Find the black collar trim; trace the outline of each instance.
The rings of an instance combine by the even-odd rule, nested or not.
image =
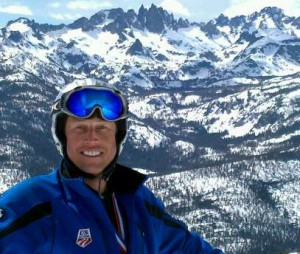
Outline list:
[[[143,184],[148,177],[145,175],[134,170],[130,168],[117,163],[114,165],[114,169],[110,177],[107,182],[108,192],[114,192],[123,194],[127,194],[134,193],[141,184]],[[61,167],[61,172],[64,177],[69,178],[74,178],[85,177],[84,172],[78,168],[69,160],[65,158],[62,162]]]
[[[133,193],[137,190],[139,186],[145,182],[148,177],[145,175],[132,169],[122,165],[118,164],[117,163],[115,169],[113,172],[109,180],[108,181],[108,190],[113,192],[126,194]]]

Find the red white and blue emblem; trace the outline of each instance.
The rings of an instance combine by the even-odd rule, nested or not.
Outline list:
[[[79,229],[77,237],[76,244],[81,247],[84,248],[92,242],[92,240],[91,233],[89,228],[85,229]]]

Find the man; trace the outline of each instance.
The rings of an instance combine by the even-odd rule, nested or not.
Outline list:
[[[63,157],[60,168],[49,174],[29,179],[18,184],[6,192],[0,199],[1,216],[0,221],[0,254],[51,254],[79,253],[90,254],[103,253],[110,254],[151,254],[194,253],[212,254],[223,253],[219,250],[212,248],[208,243],[198,236],[189,232],[185,226],[165,212],[163,204],[156,198],[150,190],[143,185],[146,176],[117,163],[118,156],[126,139],[127,131],[128,103],[126,99],[118,90],[94,80],[87,79],[76,81],[66,86],[60,93],[55,101],[52,111],[52,131],[53,137]]]

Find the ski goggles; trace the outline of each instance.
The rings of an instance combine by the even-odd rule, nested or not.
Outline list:
[[[63,95],[59,101],[55,102],[54,107],[53,105],[52,113],[63,112],[71,116],[79,118],[88,118],[93,115],[94,111],[98,108],[100,112],[103,119],[107,121],[114,121],[122,119],[127,117],[128,113],[128,104],[124,96],[119,92],[115,90],[103,87],[82,87],[69,92],[68,92]]]

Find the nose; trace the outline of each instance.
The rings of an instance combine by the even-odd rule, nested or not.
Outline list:
[[[99,139],[99,138],[97,134],[95,129],[93,128],[89,128],[86,133],[85,140],[85,142],[89,142],[98,141]]]

